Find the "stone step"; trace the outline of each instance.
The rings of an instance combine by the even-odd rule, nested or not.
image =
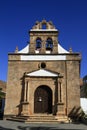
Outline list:
[[[33,119],[45,119],[52,120],[57,119],[53,116],[31,116],[28,118]]]
[[[22,119],[12,118],[8,118],[5,120],[14,121],[20,122],[24,122],[26,121]]]
[[[31,115],[33,116],[16,116],[16,118],[20,118],[33,119],[56,119],[55,116],[37,116]],[[15,117],[14,116],[14,118],[15,118]]]
[[[48,116],[46,115],[47,116],[43,115],[39,116],[41,115],[35,116],[37,115],[33,115],[31,116],[13,116],[7,119],[8,120],[14,121],[23,122],[30,123],[30,122],[34,123],[45,122],[50,122],[48,123],[53,122],[58,123],[59,122],[63,122],[68,123],[69,122],[69,118],[67,116],[63,116],[59,117],[53,116],[52,115]]]
[[[56,116],[58,117],[54,117],[60,122],[62,122],[69,123],[73,121],[68,117],[66,116]]]
[[[47,123],[46,122],[48,123],[53,122],[54,123],[58,123],[58,121],[56,120],[44,120],[38,119],[40,120],[28,119],[29,120],[18,119],[14,118],[16,119],[12,118],[10,118],[6,120],[21,122],[30,123],[45,123],[43,122]]]
[[[55,119],[55,116],[50,115],[46,116],[43,115],[39,116],[41,115],[38,116],[34,115],[28,116],[24,116],[20,115],[22,116],[12,116],[13,118],[17,117],[15,118],[22,118],[26,119],[30,118],[33,119],[31,118],[36,119],[40,119],[38,118],[42,119],[40,118],[45,119]]]

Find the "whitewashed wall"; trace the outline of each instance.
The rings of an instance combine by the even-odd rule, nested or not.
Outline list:
[[[87,113],[87,98],[80,98],[80,103],[83,110],[86,115]]]

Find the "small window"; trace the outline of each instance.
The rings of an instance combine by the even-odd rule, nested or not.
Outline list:
[[[41,47],[41,39],[39,37],[36,41],[36,50],[40,49]]]
[[[42,63],[41,64],[41,68],[46,68],[46,64],[44,62]]]
[[[52,51],[53,49],[53,42],[51,38],[48,38],[46,42],[46,50],[48,50]]]

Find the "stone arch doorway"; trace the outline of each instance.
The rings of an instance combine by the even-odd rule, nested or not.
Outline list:
[[[45,85],[43,85],[39,86],[35,91],[34,96],[34,113],[44,113],[51,114],[52,112],[52,91],[49,87]]]

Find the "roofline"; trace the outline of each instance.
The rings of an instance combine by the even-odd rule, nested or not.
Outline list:
[[[51,72],[51,73],[54,73],[59,75],[60,73],[48,69],[43,69],[44,70]],[[40,68],[37,69],[29,72],[25,72],[24,75],[26,75],[27,73],[31,73],[35,71],[37,71],[40,70]],[[41,68],[42,69],[42,68]]]
[[[53,78],[53,79],[58,78],[62,78],[64,77],[60,75],[56,76],[32,76],[28,75],[30,76],[26,75],[23,77],[27,77],[36,78]]]
[[[82,54],[80,52],[76,52],[74,53],[61,53],[49,54],[36,54],[24,53],[8,53],[8,55],[45,55],[49,56],[56,55],[77,55]]]
[[[24,74],[24,77],[34,77],[41,78],[39,77],[46,78],[44,77],[48,78],[46,77],[51,78],[60,78],[64,77],[60,75],[60,73],[47,69],[42,69],[48,71],[52,73],[56,74],[56,76],[36,76],[32,75],[34,76],[27,75],[28,73],[32,73],[36,71],[41,70],[39,69],[29,72],[25,72]]]
[[[55,30],[50,29],[52,30],[36,30],[38,29],[35,30],[31,29],[33,30],[29,30],[28,33],[34,32],[35,33],[49,33],[47,32],[52,33],[52,32],[55,33],[59,33],[59,31],[55,29]]]

